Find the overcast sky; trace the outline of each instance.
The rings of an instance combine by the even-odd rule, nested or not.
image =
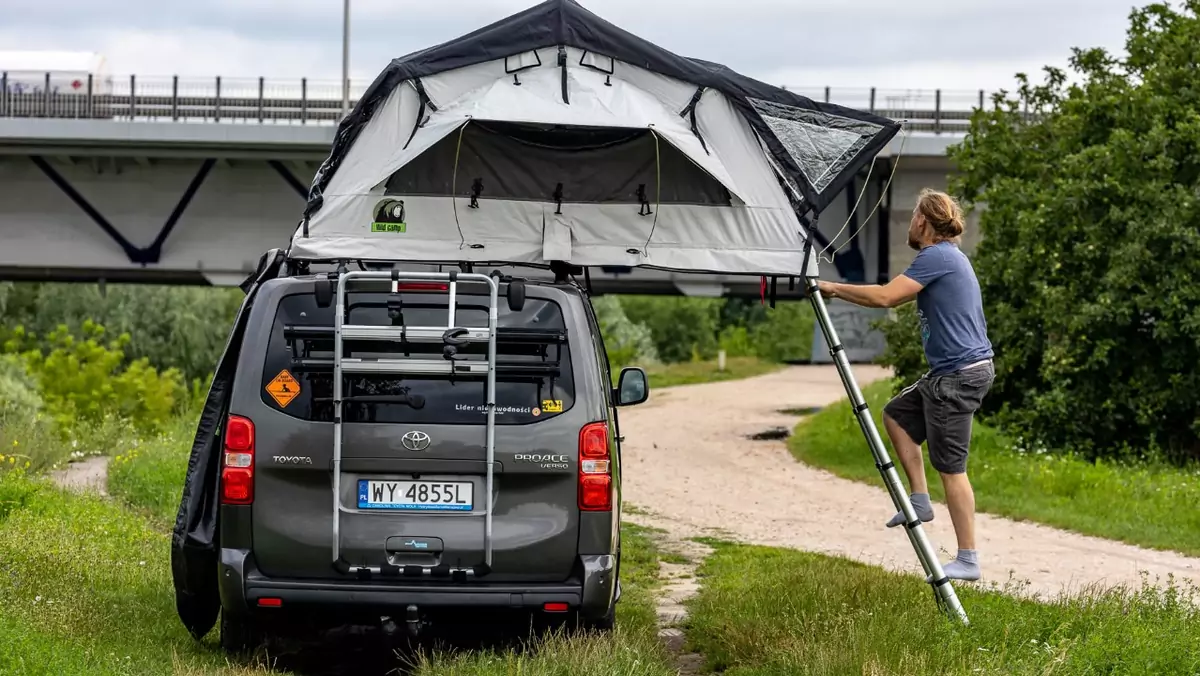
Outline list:
[[[1101,46],[1120,52],[1133,0],[585,0],[582,4],[611,22],[676,52],[718,62],[771,83],[806,89],[824,86],[977,90],[1011,87],[1016,71],[1037,73],[1044,64],[1064,65],[1073,46]],[[117,0],[0,0],[0,50],[45,49],[100,52],[107,57],[110,72],[118,74],[253,77],[339,79],[341,66],[341,0]],[[369,82],[391,58],[453,38],[536,3],[532,0],[351,0],[351,78]]]

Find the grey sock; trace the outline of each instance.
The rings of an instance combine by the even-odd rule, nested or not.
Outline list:
[[[925,493],[912,493],[910,499],[915,511],[919,519],[924,522],[928,522],[934,520],[934,515],[929,494]],[[886,523],[886,527],[891,528],[904,524],[905,520],[903,512],[898,512]]]
[[[976,550],[968,550],[960,549],[955,559],[949,562],[944,566],[944,570],[948,578],[970,581],[980,580],[981,574]]]

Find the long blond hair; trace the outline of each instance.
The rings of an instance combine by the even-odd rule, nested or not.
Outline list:
[[[920,192],[915,210],[921,214],[934,232],[936,239],[940,241],[957,241],[963,233],[965,228],[962,210],[958,202],[952,197],[944,192],[926,188]]]

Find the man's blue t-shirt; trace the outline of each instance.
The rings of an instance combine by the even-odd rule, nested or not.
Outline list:
[[[921,249],[904,275],[924,286],[917,296],[917,306],[923,344],[931,375],[944,375],[995,355],[988,337],[978,281],[968,258],[956,245],[950,242],[941,242]]]

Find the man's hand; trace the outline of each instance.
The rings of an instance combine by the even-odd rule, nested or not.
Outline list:
[[[817,285],[820,292],[824,298],[837,298],[837,287],[835,283],[818,279]]]

